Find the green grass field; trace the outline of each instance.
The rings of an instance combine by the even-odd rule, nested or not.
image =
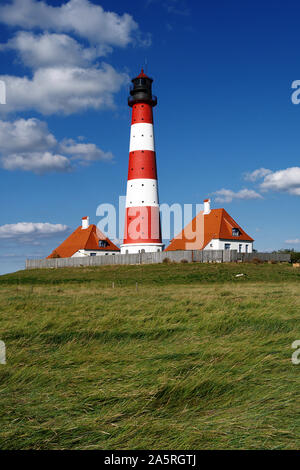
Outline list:
[[[132,266],[24,271],[0,277],[0,339],[5,341],[7,349],[7,365],[0,365],[0,449],[299,449],[300,427],[300,367],[291,363],[291,343],[300,338],[300,271],[288,265],[214,264],[173,264],[169,265]],[[239,273],[245,273],[243,277],[234,277]]]

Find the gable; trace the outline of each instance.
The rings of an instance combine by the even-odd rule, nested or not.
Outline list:
[[[170,244],[165,251],[186,250],[203,250],[212,239],[217,239],[250,241],[254,241],[235,221],[224,209],[212,209],[209,214],[204,214],[202,210],[170,243]],[[232,231],[233,228],[239,229],[241,235],[237,236],[233,236]]]
[[[87,229],[84,229],[80,226],[64,241],[46,258],[51,258],[56,257],[65,258],[73,256],[76,252],[83,249],[96,251],[115,251],[119,252],[121,250],[109,239],[94,225],[90,225]],[[98,245],[101,240],[107,242],[106,246],[102,247]]]
[[[242,228],[227,212],[224,208],[223,211],[223,215],[220,229],[219,238],[218,236],[219,239],[248,241],[254,241]],[[231,230],[235,228],[240,231],[240,235],[238,236],[234,236]]]

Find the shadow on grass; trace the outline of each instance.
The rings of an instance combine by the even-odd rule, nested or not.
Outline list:
[[[66,331],[58,333],[40,333],[37,337],[33,337],[31,332],[17,331],[9,332],[6,336],[6,341],[17,340],[27,340],[31,342],[37,340],[44,344],[55,345],[59,345],[75,341],[83,343],[87,343],[91,341],[100,341],[104,343],[116,341],[128,341],[136,339],[139,340],[148,340],[165,339],[186,329],[179,327],[178,328],[156,329],[149,330],[123,331],[110,331],[106,330],[102,331]]]

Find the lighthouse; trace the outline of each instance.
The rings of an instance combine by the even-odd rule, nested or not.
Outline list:
[[[157,98],[152,93],[152,79],[146,75],[142,69],[141,73],[133,79],[127,104],[132,108],[132,115],[130,137],[129,160],[126,199],[126,211],[125,218],[124,239],[121,249],[121,254],[132,253],[152,252],[163,251],[161,236],[156,159],[153,122],[153,108],[157,103]]]

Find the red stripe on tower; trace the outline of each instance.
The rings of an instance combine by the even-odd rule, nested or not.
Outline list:
[[[133,79],[128,103],[132,110],[127,188],[126,199],[126,208],[124,241],[121,247],[121,253],[155,252],[162,251],[163,247],[161,236],[158,191],[156,161],[153,122],[153,108],[157,103],[156,97],[152,95],[152,79],[145,75],[142,69],[140,75]]]

